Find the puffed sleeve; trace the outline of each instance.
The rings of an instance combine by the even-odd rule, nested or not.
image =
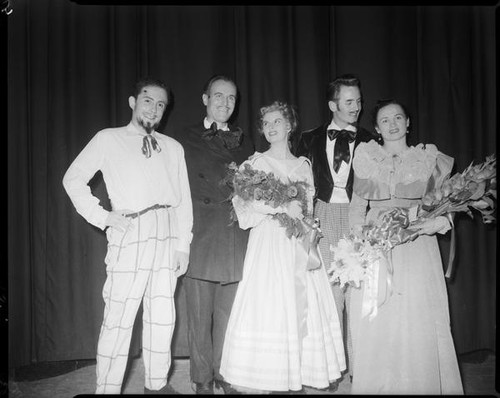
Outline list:
[[[440,187],[446,179],[450,176],[453,166],[454,162],[453,158],[441,152],[437,151],[436,157],[436,161],[434,169],[428,181],[426,189],[426,193]],[[431,150],[435,148],[434,145],[427,144],[427,147],[430,147]]]
[[[368,200],[381,200],[390,198],[390,187],[389,182],[391,178],[391,170],[385,161],[385,156],[380,150],[380,145],[373,140],[366,143],[361,142],[355,151],[353,162],[353,169],[355,177],[353,183],[353,192],[359,196]]]

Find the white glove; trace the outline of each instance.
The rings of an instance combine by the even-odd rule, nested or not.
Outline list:
[[[302,208],[299,201],[295,200],[294,200],[288,204],[286,208],[286,213],[292,218],[303,219],[304,217],[302,212]]]
[[[451,224],[447,217],[443,216],[439,216],[432,219],[426,220],[411,227],[413,229],[417,230],[420,235],[434,235],[435,233],[444,234],[451,229]]]

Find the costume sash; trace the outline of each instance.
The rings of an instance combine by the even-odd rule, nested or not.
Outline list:
[[[296,240],[295,276],[295,289],[296,297],[297,319],[300,341],[307,335],[307,299],[306,272],[317,269],[321,266],[322,262],[318,246],[319,241],[323,236],[319,226],[319,220],[315,219],[313,223],[309,223],[303,219],[302,221],[308,232],[299,239]]]

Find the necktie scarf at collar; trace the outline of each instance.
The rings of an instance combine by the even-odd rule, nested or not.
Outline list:
[[[333,130],[327,130],[328,139],[332,140],[336,139],[334,147],[333,168],[337,174],[339,170],[343,160],[348,165],[351,158],[349,144],[355,140],[356,136],[356,132],[344,129],[340,130],[331,129]]]
[[[224,146],[228,149],[234,149],[240,146],[242,139],[243,134],[241,129],[238,127],[234,128],[230,128],[230,130],[222,130],[217,128],[216,122],[213,122],[209,128],[205,130],[202,134],[202,138],[210,140],[216,137],[220,138],[223,142]]]
[[[161,148],[158,143],[156,139],[152,134],[148,133],[143,137],[143,141],[142,152],[146,157],[146,158],[150,158],[152,153],[152,149],[159,153],[160,151],[161,153]]]
[[[340,130],[334,129],[328,129],[327,132],[328,137],[331,141],[339,137],[347,137],[349,143],[353,142],[355,140],[357,132],[353,131],[344,129]]]

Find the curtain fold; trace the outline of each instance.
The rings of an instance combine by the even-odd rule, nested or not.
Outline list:
[[[235,121],[253,136],[257,151],[268,147],[255,129],[259,108],[278,99],[297,105],[301,129],[310,129],[328,121],[329,116],[325,95],[327,83],[339,74],[354,73],[361,78],[364,103],[361,125],[372,131],[370,111],[378,98],[395,97],[410,108],[412,129],[409,143],[435,143],[441,151],[455,158],[456,171],[462,171],[472,160],[479,162],[494,151],[497,136],[496,113],[495,8],[491,6],[430,7],[412,6],[112,6],[85,5],[65,0],[16,1],[8,21],[8,253],[9,367],[16,367],[35,362],[94,358],[103,310],[102,289],[105,278],[106,235],[77,214],[62,186],[62,177],[72,161],[99,129],[128,124],[131,112],[127,101],[136,78],[148,74],[165,80],[172,90],[171,105],[162,126],[166,135],[205,116],[201,99],[203,83],[214,73],[233,75],[241,93]],[[496,300],[496,225],[486,225],[462,215],[456,219],[457,243],[454,278],[448,282],[452,327],[457,353],[495,348]],[[181,282],[177,292],[178,323],[174,340],[173,355],[188,356],[184,292]],[[105,208],[111,208],[100,172],[89,184]],[[448,257],[449,237],[440,240],[444,261]]]

